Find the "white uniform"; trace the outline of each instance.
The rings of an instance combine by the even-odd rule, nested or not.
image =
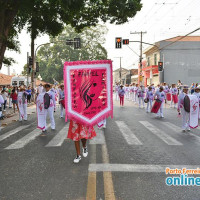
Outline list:
[[[61,90],[60,88],[59,93],[59,102],[64,99],[64,90]],[[64,108],[62,104],[60,102],[60,117],[63,118],[63,114]]]
[[[56,108],[55,93],[52,91],[48,91],[47,93],[49,94],[50,98],[50,105],[48,109],[45,109],[45,129],[43,131],[47,129],[46,121],[47,115],[48,114],[50,119],[51,125],[51,129],[55,129],[55,125],[54,114],[55,106]]]
[[[152,108],[152,104],[154,96],[152,89],[151,91],[148,90],[146,94],[146,98],[150,100],[148,101],[147,105],[146,112],[150,112]],[[149,107],[150,105],[150,109],[149,111]]]
[[[145,106],[144,107],[144,102],[145,90],[143,89],[138,89],[137,93],[139,100],[139,108],[141,108],[141,104],[143,104],[143,109]]]
[[[18,92],[18,101],[19,113],[19,121],[22,121],[22,116],[20,112],[20,105],[19,104],[20,104],[19,100],[20,102],[19,98],[21,95],[21,98],[24,94],[25,93],[26,95],[25,101],[20,103],[23,103],[21,104],[23,111],[23,116],[24,114],[23,119],[26,120],[27,120],[27,93],[26,92],[22,92]],[[21,100],[22,102],[22,99]]]
[[[162,117],[164,117],[163,112],[163,107],[166,97],[165,92],[164,91],[160,92],[161,91],[156,91],[155,95],[154,93],[154,99],[156,96],[158,100],[159,99],[161,102],[162,100],[162,103],[159,110],[158,109],[157,116]]]
[[[200,93],[194,92],[193,95],[197,96],[197,97],[199,100],[199,109],[200,107]],[[200,108],[199,110],[199,120],[200,118]]]
[[[181,92],[178,98],[179,99],[178,102],[178,109],[180,109],[182,116],[182,129],[184,130],[188,129],[186,130],[190,130],[189,125],[190,119],[189,117],[190,113],[186,112],[184,108],[184,99],[186,95],[186,93],[182,92]]]
[[[4,100],[1,94],[0,95],[0,118],[2,115],[2,105],[4,102]]]
[[[117,84],[115,87],[115,100],[117,100],[118,102],[119,98],[118,92],[119,90],[119,86]]]
[[[176,88],[171,88],[170,91],[172,95],[171,102],[171,106],[172,108],[173,100],[173,95],[178,95],[178,89]],[[174,104],[174,108],[176,108],[177,107],[175,103]]]

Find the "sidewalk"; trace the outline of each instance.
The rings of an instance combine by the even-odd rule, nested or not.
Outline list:
[[[13,122],[15,122],[19,120],[19,111],[18,113],[17,108],[15,114],[13,108],[7,108],[7,109],[4,113],[3,111],[3,115],[6,117],[2,120],[0,120],[0,130],[5,127],[12,123]],[[27,111],[27,115],[29,115],[36,112],[36,105],[33,103],[32,103],[28,105]]]

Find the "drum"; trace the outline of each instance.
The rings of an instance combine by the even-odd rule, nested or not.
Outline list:
[[[172,95],[173,100],[174,104],[178,103],[178,96],[176,95]]]
[[[169,93],[167,93],[166,96],[167,101],[171,101],[171,94]]]
[[[65,108],[65,100],[64,99],[60,101],[61,105]]]
[[[151,111],[153,113],[157,113],[161,106],[162,102],[161,100],[156,100],[154,103],[154,104]]]
[[[148,97],[147,99],[146,97],[144,100],[145,103],[148,103],[149,101]]]
[[[184,99],[184,107],[185,111],[189,113],[190,111],[190,98],[186,95]]]

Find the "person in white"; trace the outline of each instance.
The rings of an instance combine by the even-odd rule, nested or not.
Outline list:
[[[1,94],[0,95],[0,119],[2,116],[2,105],[4,102],[4,100]]]
[[[128,99],[129,97],[129,85],[126,84],[125,89],[124,87],[125,91],[125,98]]]
[[[151,85],[150,87],[149,85],[148,91],[146,93],[146,99],[148,99],[146,111],[148,114],[150,112],[152,108],[152,104],[154,96],[152,89]],[[150,106],[150,110],[149,108]]]
[[[176,84],[172,84],[172,88],[170,90],[172,96],[171,101],[171,109],[173,104],[173,102],[174,104],[174,108],[177,108],[177,104],[175,103],[174,102],[173,97],[173,95],[178,95],[178,89],[176,88]]]
[[[200,85],[196,87],[194,91],[193,95],[197,96],[197,97],[199,100],[199,109],[200,107]],[[200,108],[199,110],[199,120],[200,118]]]
[[[64,100],[64,85],[61,85],[60,88],[59,93],[59,97],[60,111],[60,118],[63,118],[63,114],[64,108],[62,104],[61,103],[62,100]]]
[[[45,109],[45,128],[43,130],[44,133],[47,129],[46,121],[47,115],[48,114],[50,119],[51,125],[51,129],[54,130],[55,130],[55,124],[54,115],[56,104],[55,97],[55,93],[52,91],[50,91],[51,86],[49,85],[51,84],[45,84],[44,89],[45,87],[46,94],[47,92],[50,97],[50,104],[48,109]]]
[[[155,89],[155,93],[160,90],[160,85],[159,83]],[[163,89],[164,91],[164,88]]]
[[[20,90],[17,94],[17,99],[19,111],[19,121],[23,121],[21,120],[25,119],[23,120],[27,121],[27,97],[28,93],[26,92],[24,87],[22,86],[21,85]]]
[[[135,84],[137,85],[134,87],[134,97],[135,95],[134,101],[137,102],[138,101],[138,97],[137,92],[139,88],[139,84]]]
[[[4,100],[4,104],[3,102],[4,107],[4,111],[6,111],[6,107],[7,103],[8,94],[5,89],[3,90],[2,90],[1,94]]]
[[[37,93],[40,94],[44,92],[44,86],[43,88],[42,84],[41,82],[37,89]]]
[[[162,102],[160,108],[157,113],[157,117],[165,118],[164,117],[163,112],[163,107],[166,97],[163,87],[164,86],[160,86],[159,91],[157,90],[154,95],[154,99],[155,98],[161,101]]]
[[[139,108],[141,108],[141,103],[143,105],[143,109],[145,107],[144,104],[145,90],[144,86],[141,85],[137,92],[137,93],[139,100]]]
[[[189,122],[190,118],[189,118],[190,113],[185,111],[184,106],[184,99],[187,94],[188,96],[188,92],[189,88],[187,85],[185,85],[181,88],[183,88],[182,92],[179,94],[178,99],[178,108],[177,110],[180,115],[181,112],[182,118],[182,129],[184,133],[186,130],[190,131]]]

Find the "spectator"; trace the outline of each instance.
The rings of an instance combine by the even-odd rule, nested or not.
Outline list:
[[[2,96],[4,100],[3,106],[4,104],[4,111],[6,111],[6,107],[8,94],[5,89],[6,88],[4,88],[1,93]]]
[[[28,93],[27,98],[28,103],[31,103],[31,95],[32,91],[30,85],[26,91]]]
[[[13,106],[14,112],[15,114],[15,108],[16,106],[18,110],[17,96],[17,91],[14,89],[13,88],[11,95]]]

